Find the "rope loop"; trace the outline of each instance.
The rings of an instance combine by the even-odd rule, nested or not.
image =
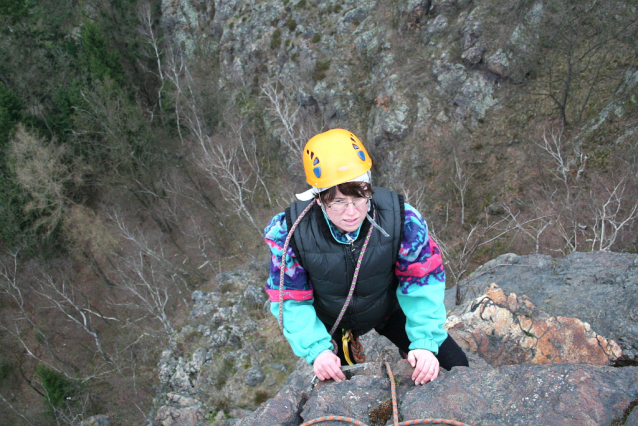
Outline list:
[[[439,424],[455,426],[470,426],[468,424],[447,419],[429,418],[405,421],[399,423],[395,382],[389,363],[385,362],[386,371],[390,380],[392,397],[393,417],[393,426],[405,426],[423,424]],[[360,421],[350,417],[329,415],[330,416],[324,416],[302,423],[301,426],[307,426],[328,421],[338,421],[363,426],[368,426],[368,425]]]

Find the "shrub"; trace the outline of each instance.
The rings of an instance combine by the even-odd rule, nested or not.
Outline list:
[[[323,80],[326,76],[326,71],[329,69],[331,62],[330,60],[326,60],[324,61],[317,61],[315,68],[314,75],[315,80]]]
[[[77,393],[78,389],[77,383],[69,379],[62,374],[46,367],[40,364],[37,369],[37,374],[41,381],[46,391],[49,404],[54,407],[62,408],[66,399],[72,397]]]
[[[273,33],[272,39],[270,45],[270,49],[275,49],[279,47],[281,43],[281,31],[280,29],[276,29]]]

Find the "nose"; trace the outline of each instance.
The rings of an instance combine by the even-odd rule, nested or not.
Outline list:
[[[351,202],[346,205],[346,210],[344,211],[348,214],[356,213],[357,210],[354,204],[354,202]]]

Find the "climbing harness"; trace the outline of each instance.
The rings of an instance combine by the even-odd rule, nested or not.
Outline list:
[[[470,426],[468,424],[452,420],[433,418],[429,418],[399,422],[395,381],[389,363],[385,362],[384,364],[390,380],[392,397],[393,419],[393,426],[405,426],[423,424],[440,424],[456,426]],[[316,418],[302,424],[301,426],[307,426],[328,421],[339,421],[353,424],[361,426],[369,426],[364,423],[351,417],[330,415]]]

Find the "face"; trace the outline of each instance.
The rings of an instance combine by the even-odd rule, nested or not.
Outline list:
[[[366,217],[368,205],[364,202],[358,207],[356,207],[351,203],[358,198],[343,195],[337,188],[336,191],[336,197],[328,204],[324,204],[326,213],[331,222],[336,226],[339,231],[344,233],[356,231]],[[335,211],[329,207],[338,201],[341,202],[349,203],[344,211],[340,212]],[[318,202],[321,206],[321,199],[318,199]]]

